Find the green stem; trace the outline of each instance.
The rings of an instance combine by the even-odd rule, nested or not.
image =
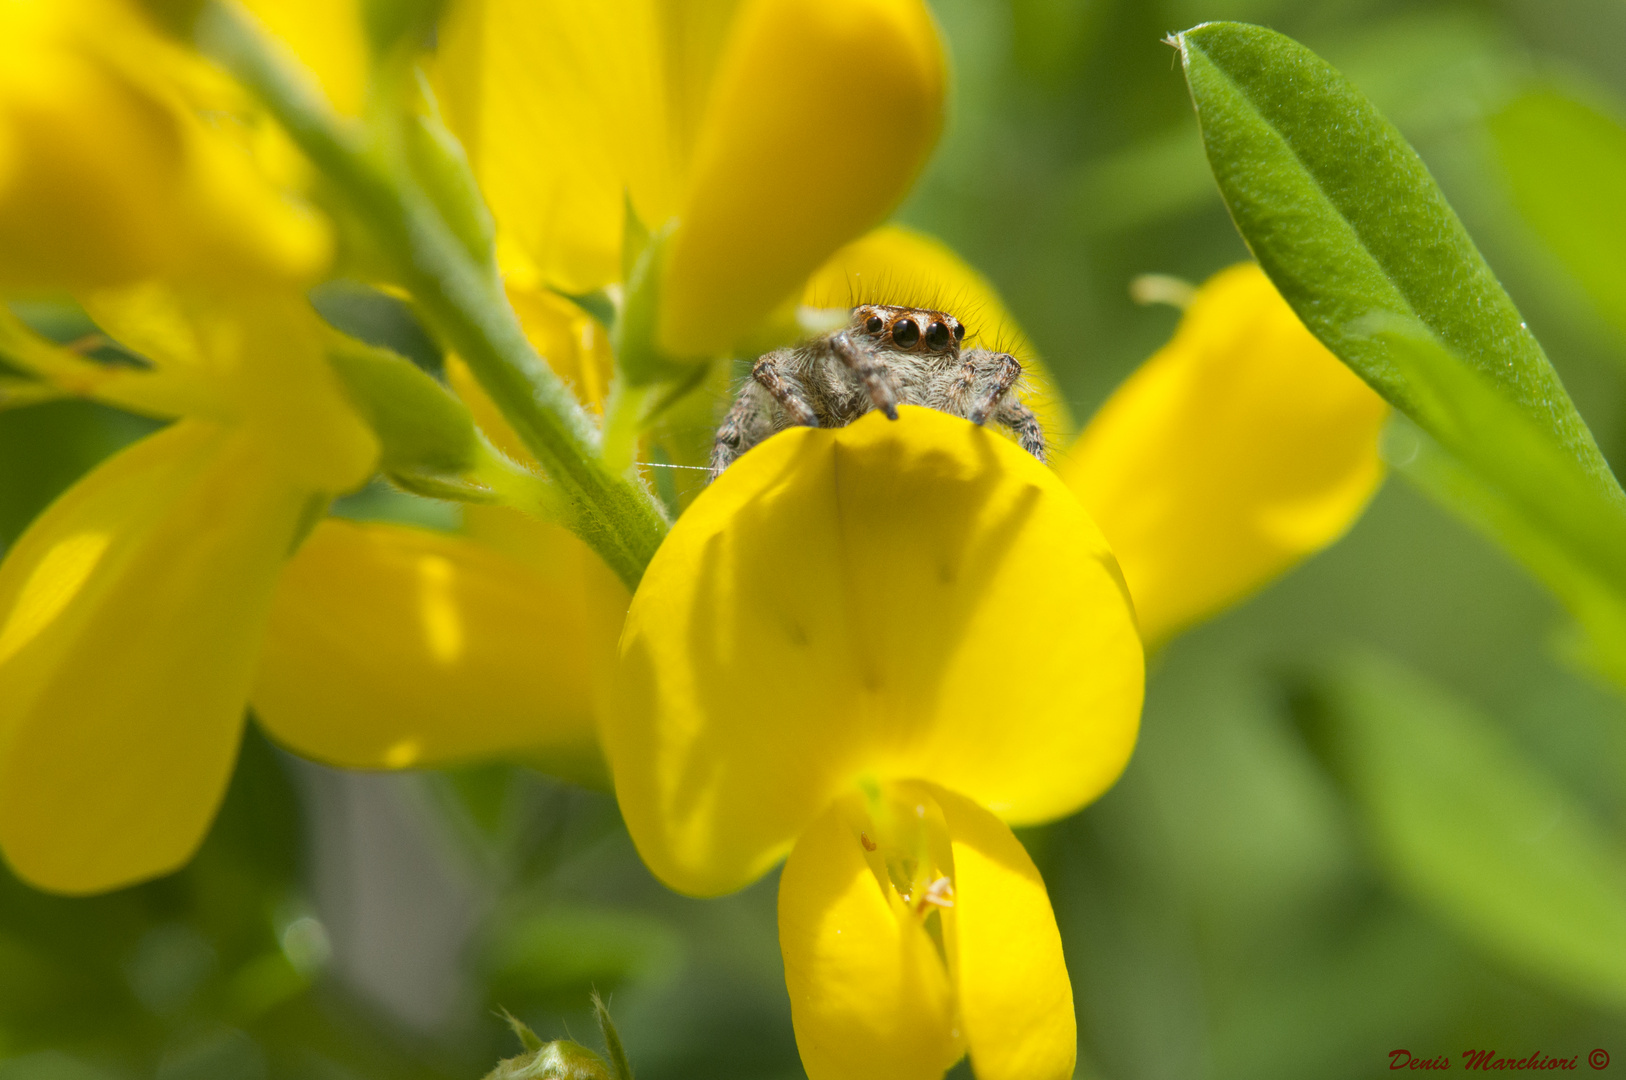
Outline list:
[[[226,5],[214,1],[203,6],[196,25],[198,43],[255,93],[343,198],[345,204],[393,266],[437,333],[461,357],[571,505],[569,525],[633,589],[668,528],[656,502],[642,486],[611,470],[600,457],[600,433],[571,393],[532,348],[506,298],[494,264],[476,262],[428,197],[403,170],[386,168],[369,153],[361,127],[345,122],[280,64],[254,26]]]

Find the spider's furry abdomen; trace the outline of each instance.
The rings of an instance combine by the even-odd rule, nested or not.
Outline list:
[[[918,405],[964,417],[980,424],[991,418],[1012,430],[1023,447],[1040,460],[1045,461],[1045,435],[1034,414],[1017,397],[1022,365],[1008,354],[981,349],[961,350],[966,328],[953,315],[932,309],[868,304],[855,307],[848,327],[792,348],[777,350],[758,359],[717,434],[711,461],[712,480],[753,446],[774,433],[792,426],[843,427],[876,408],[895,419],[897,404]]]

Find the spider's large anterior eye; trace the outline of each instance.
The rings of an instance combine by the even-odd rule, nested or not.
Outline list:
[[[868,333],[875,334],[880,332],[884,324],[883,319],[877,315],[872,315],[865,321],[865,329]]]
[[[940,350],[946,348],[950,342],[951,332],[945,324],[934,320],[929,326],[926,333],[926,340],[929,347],[935,350]]]
[[[966,331],[963,324],[957,324],[954,328],[954,335],[956,342],[962,342],[964,338]]]
[[[917,323],[913,319],[903,318],[894,323],[892,329],[892,337],[897,346],[904,349],[912,348],[920,340],[920,331]]]

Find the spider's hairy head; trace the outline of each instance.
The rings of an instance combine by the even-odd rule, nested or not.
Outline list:
[[[965,326],[955,316],[934,309],[878,304],[863,304],[853,308],[851,330],[873,341],[877,347],[892,351],[956,356],[967,333]]]

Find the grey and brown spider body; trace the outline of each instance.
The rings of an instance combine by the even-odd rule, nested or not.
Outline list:
[[[1045,458],[1045,435],[1036,417],[1017,397],[1022,368],[1010,354],[982,349],[961,349],[966,327],[949,313],[923,308],[867,304],[854,307],[850,324],[843,329],[792,348],[777,350],[758,359],[716,436],[711,462],[711,479],[715,479],[742,454],[772,434],[793,426],[840,427],[877,408],[895,420],[897,404],[920,405],[963,417],[979,425],[990,418],[1012,430],[1022,446],[1042,462]]]

